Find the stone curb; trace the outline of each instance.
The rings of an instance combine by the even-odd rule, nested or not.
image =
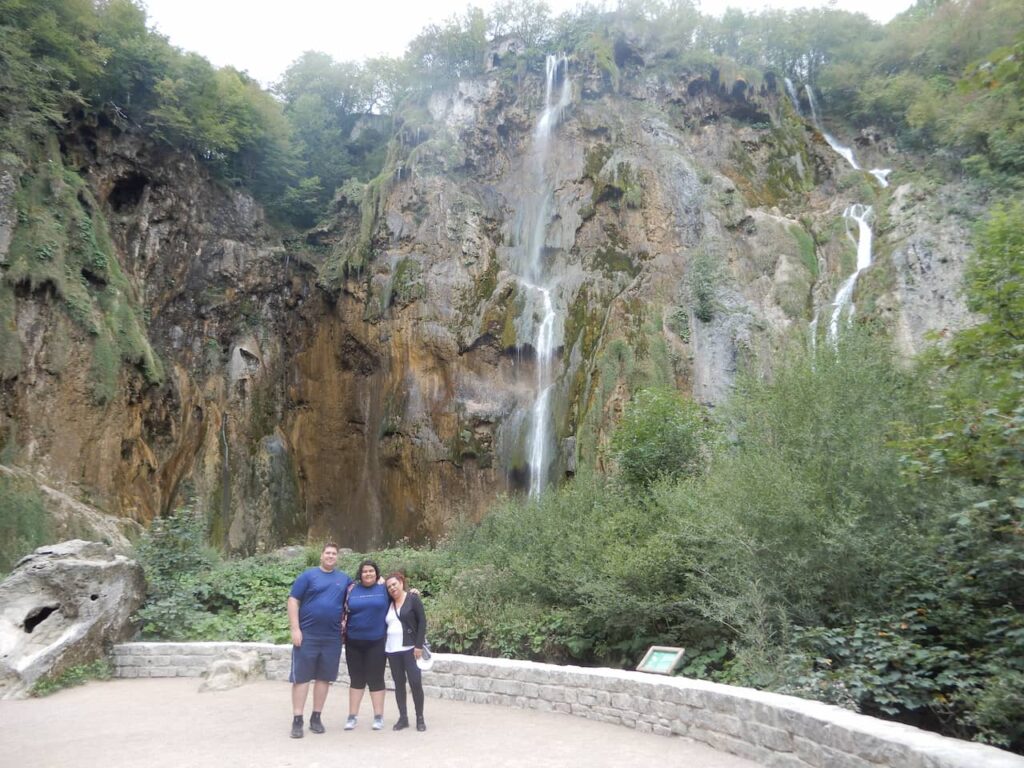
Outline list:
[[[1024,768],[1024,757],[984,745],[948,738],[912,727],[861,715],[834,706],[794,697],[680,677],[666,677],[606,668],[587,668],[438,653],[432,671],[424,675],[425,694],[438,698],[564,713],[667,736],[684,736],[773,768]],[[254,652],[264,661],[266,679],[288,681],[291,646],[258,643],[201,642],[197,643],[128,643],[113,646],[114,675],[121,678],[170,677],[200,677],[215,658],[233,648]],[[339,682],[348,680],[343,664]]]

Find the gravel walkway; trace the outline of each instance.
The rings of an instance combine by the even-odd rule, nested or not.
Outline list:
[[[369,696],[365,696],[358,729],[347,733],[342,730],[348,694],[343,686],[331,691],[324,713],[325,735],[307,734],[302,740],[290,740],[289,684],[277,682],[257,682],[226,692],[198,693],[199,680],[178,678],[95,682],[41,699],[0,702],[0,765],[4,768],[119,768],[123,766],[190,768],[268,767],[331,768],[338,766],[433,768],[563,767],[620,768],[641,764],[693,768],[749,768],[755,764],[685,739],[653,735],[564,715],[432,699],[426,701],[427,733],[417,733],[414,728],[395,733],[390,728],[397,715],[389,692],[385,713],[386,729],[382,733],[370,730]]]

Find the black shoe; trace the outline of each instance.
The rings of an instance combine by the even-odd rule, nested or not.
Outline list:
[[[427,729],[424,719],[421,715],[416,718],[416,730],[420,732],[426,731]]]
[[[398,731],[409,727],[409,722],[407,717],[402,716],[394,723],[393,728],[394,731]]]
[[[311,717],[309,728],[312,733],[321,734],[325,733],[325,729],[319,717]]]
[[[295,719],[292,724],[290,736],[294,739],[303,738],[304,735],[303,730],[303,723],[301,719]]]

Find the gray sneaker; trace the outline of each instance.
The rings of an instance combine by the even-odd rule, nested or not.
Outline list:
[[[384,720],[382,715],[375,715],[373,721],[372,730],[382,730],[384,727]]]
[[[344,728],[347,731],[355,729],[357,724],[357,717],[354,715],[349,715],[346,721]]]

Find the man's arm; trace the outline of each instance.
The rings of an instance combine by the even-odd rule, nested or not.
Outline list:
[[[292,643],[295,646],[302,646],[302,633],[299,624],[299,608],[300,604],[299,600],[289,595],[287,602],[287,610],[290,628]]]

